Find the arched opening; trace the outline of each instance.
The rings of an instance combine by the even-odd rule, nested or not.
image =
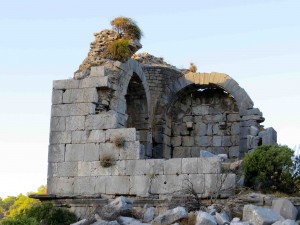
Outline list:
[[[150,154],[151,150],[151,144],[149,140],[151,140],[150,136],[149,127],[149,114],[146,93],[141,80],[137,74],[133,73],[129,83],[126,96],[125,95],[126,101],[126,113],[128,117],[126,123],[126,127],[128,128],[132,127],[139,131],[140,137],[140,142],[144,145],[145,149],[146,156],[152,157],[148,154]]]
[[[215,85],[202,85],[192,84],[181,90],[173,99],[167,112],[167,117],[166,126],[171,126],[166,128],[170,129],[170,137],[166,139],[164,134],[164,140],[165,148],[169,148],[170,153],[170,157],[174,158],[181,157],[200,157],[200,150],[205,150],[217,154],[226,154],[231,158],[237,158],[239,153],[240,129],[240,121],[239,110],[236,101],[229,93]]]

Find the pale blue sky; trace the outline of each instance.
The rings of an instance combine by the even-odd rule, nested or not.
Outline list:
[[[298,87],[300,82],[300,0],[225,0],[145,1],[102,1],[46,0],[6,1],[0,0],[0,7],[0,128],[0,196],[14,195],[34,190],[40,185],[46,184],[47,164],[47,149],[49,132],[52,80],[71,78],[89,51],[89,43],[94,39],[93,33],[110,27],[109,21],[118,16],[127,16],[135,19],[144,32],[143,47],[140,51],[145,51],[157,56],[164,57],[165,61],[180,68],[189,66],[189,62],[195,62],[200,72],[224,72],[231,76],[247,91],[257,107],[264,113],[266,127],[272,126],[277,130],[279,143],[293,146],[300,143],[300,92]]]

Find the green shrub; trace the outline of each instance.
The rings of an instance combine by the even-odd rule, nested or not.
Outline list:
[[[125,61],[129,58],[131,51],[130,47],[129,46],[129,40],[125,39],[121,39],[113,41],[109,44],[106,50],[106,56],[114,60]]]
[[[137,39],[140,40],[142,36],[143,35],[141,30],[137,25],[135,21],[130,18],[124,17],[118,17],[111,21],[111,24],[113,28],[118,34],[127,38]]]
[[[264,145],[259,147],[254,151],[250,153],[245,156],[243,165],[243,169],[245,176],[246,186],[253,187],[256,189],[279,191],[289,193],[294,192],[293,165],[292,157],[294,152],[286,146],[268,146]]]
[[[42,220],[42,224],[47,225],[64,225],[73,223],[77,221],[76,215],[72,213],[65,209],[58,208],[54,207],[54,205],[48,202],[46,202],[37,205],[25,210],[13,218],[6,218],[2,220],[0,224],[3,225],[38,225]]]

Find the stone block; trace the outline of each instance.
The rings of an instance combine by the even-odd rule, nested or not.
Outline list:
[[[141,145],[139,141],[134,141],[136,142],[125,142],[124,147],[122,148],[120,148],[120,158],[121,160],[128,159],[143,159],[145,154],[144,155],[144,150],[143,145]]]
[[[209,110],[209,106],[201,105],[199,105],[192,108],[193,115],[207,115]]]
[[[227,118],[228,122],[236,122],[240,121],[240,115],[238,113],[234,114],[232,113],[228,115]]]
[[[84,88],[83,98],[83,102],[87,102],[86,103],[90,102],[94,103],[98,102],[99,98],[98,100],[98,93],[96,88]]]
[[[216,157],[216,155],[209,151],[204,150],[200,150],[200,157],[206,158],[211,157]]]
[[[219,173],[220,174],[204,174],[205,178],[205,189],[204,193],[205,197],[209,197],[211,196],[216,197],[216,194],[220,194],[222,189],[222,179],[224,178],[223,174]]]
[[[150,176],[151,184],[151,193],[154,194],[171,194],[177,191],[178,191],[182,190],[184,177],[183,175],[178,175],[180,176],[174,175],[155,175],[151,174]]]
[[[238,122],[234,122],[233,124],[232,122],[231,129],[231,135],[238,135],[240,132],[240,123]]]
[[[273,200],[272,205],[272,209],[279,214],[284,218],[287,219],[296,220],[296,219],[298,212],[297,208],[287,199],[285,198],[281,198]]]
[[[58,164],[56,163],[48,163],[48,172],[47,177],[49,178],[53,177],[57,177],[58,175]]]
[[[50,131],[50,144],[64,144],[71,143],[71,132],[69,131],[60,132],[56,132],[52,131],[51,133]]]
[[[182,158],[182,173],[185,174],[197,174],[198,172],[198,159],[196,158]]]
[[[191,149],[193,148],[189,147],[175,147],[173,150],[173,158],[182,158],[191,157]]]
[[[146,161],[145,159],[146,167],[146,171],[148,171],[148,174],[164,174],[164,161],[166,160],[162,159],[147,159]]]
[[[227,147],[232,146],[231,140],[231,136],[223,136],[222,139],[222,146],[223,146]]]
[[[110,177],[104,176],[97,176],[99,177],[94,177],[95,181],[95,193],[106,193],[106,183],[107,179],[110,179]],[[109,186],[108,188],[110,188]]]
[[[105,77],[89,77],[82,80],[81,81],[80,86],[79,84],[79,88],[85,88],[102,87],[108,87],[109,85],[108,77],[107,76]]]
[[[112,156],[115,160],[119,160],[120,158],[120,154],[121,148],[115,147],[117,146],[113,143],[101,143],[99,144],[100,158],[101,158],[103,154],[111,154]]]
[[[229,153],[229,158],[239,158],[240,150],[239,151],[239,146],[231,146],[233,147],[229,147],[229,152],[228,155]]]
[[[78,103],[74,104],[66,104],[56,105],[52,105],[51,115],[52,117],[59,116],[77,116],[86,115],[95,114],[95,104],[91,103]]]
[[[105,71],[106,73],[105,68],[104,66],[93,66],[92,68],[91,66],[90,76],[92,77],[96,76],[97,77],[102,77],[106,76]]]
[[[277,132],[273,129],[275,128],[269,127],[271,128],[264,129],[266,130],[262,132],[262,144],[265,145],[276,145],[277,143]]]
[[[207,212],[199,211],[197,214],[196,221],[195,225],[217,225],[217,223],[214,217],[208,213]]]
[[[78,88],[79,86],[80,81],[78,80],[70,79],[66,79],[68,80],[57,80],[53,81],[53,89],[62,90]]]
[[[85,129],[92,130],[110,129],[114,128],[118,128],[119,126],[118,122],[118,118],[116,114],[114,113],[102,113],[104,114],[90,115],[86,117],[85,125]]]
[[[190,147],[194,146],[194,137],[190,136],[183,136],[182,139],[182,146],[186,147]]]
[[[272,224],[273,225],[298,225],[299,223],[298,221],[298,224],[295,220],[287,219],[286,220],[280,221],[278,221]]]
[[[85,154],[84,144],[68,144],[66,145],[65,160],[66,162],[83,161],[84,159],[84,152]]]
[[[167,175],[177,175],[182,173],[182,169],[181,160],[180,158],[171,158],[173,159],[169,159],[165,161],[164,162],[164,174]]]
[[[105,132],[102,130],[94,130],[90,131],[90,132],[87,139],[87,143],[96,143],[105,142]]]
[[[66,121],[65,117],[52,117],[51,120],[50,130],[53,131],[65,131],[66,129]]]
[[[196,136],[195,139],[195,144],[198,146],[211,146],[212,144],[212,137],[210,136]]]
[[[220,173],[221,171],[221,166],[220,159],[216,156],[217,157],[200,158],[198,158],[198,172],[199,174],[206,173]]]
[[[240,136],[238,135],[232,135],[231,137],[231,141],[232,145],[239,145],[240,141]]]
[[[137,176],[130,176],[130,194],[139,196],[144,197],[149,196],[150,188],[151,185],[150,180],[150,176],[148,175],[139,175]]]
[[[257,136],[255,136],[247,135],[247,149],[256,149],[258,146],[260,138]]]
[[[60,177],[56,179],[56,189],[54,194],[60,195],[70,195],[74,194],[74,183],[75,179],[74,178],[66,177]]]
[[[222,186],[221,191],[220,193],[222,198],[230,197],[230,196],[234,195],[234,191],[236,186],[236,174],[230,173],[225,173],[227,174],[222,174]]]
[[[57,163],[58,167],[57,172],[58,170],[58,176],[61,177],[72,177],[77,176],[78,172],[78,163],[76,162],[64,162],[60,163]]]
[[[52,93],[52,104],[61,104],[62,102],[63,91],[61,90],[53,90]]]
[[[122,138],[126,141],[137,141],[138,139],[138,134],[135,128],[121,128],[117,129],[108,129],[105,134],[106,134],[106,141],[115,142],[113,141],[117,138]]]
[[[100,157],[100,149],[98,144],[92,143],[87,143],[89,144],[85,144],[84,149],[84,161],[98,161]]]
[[[187,188],[188,186],[186,185],[191,185],[191,183],[193,188],[197,194],[203,194],[204,192],[205,185],[205,181],[204,178],[205,178],[204,174],[190,174],[189,173],[188,178],[189,183],[186,182],[188,181],[184,181],[183,186],[183,188]]]
[[[171,144],[173,147],[177,147],[181,145],[181,136],[177,136],[175,137],[171,137]]]
[[[63,144],[60,144],[56,145],[49,145],[48,154],[48,162],[51,163],[59,162],[63,162],[65,158],[65,145]]]
[[[83,99],[84,89],[68,89],[70,90],[66,90],[63,94],[63,103],[69,103],[67,104],[74,103],[80,103],[84,102]]]
[[[95,179],[92,177],[76,177],[74,181],[74,194],[89,194],[87,195],[95,194]]]
[[[213,136],[213,146],[222,146],[222,136]]]
[[[48,177],[47,180],[47,193],[50,194],[55,194],[56,190],[56,184],[58,179],[57,177],[53,178],[54,177]]]
[[[102,167],[100,163],[100,161],[92,161],[94,162],[90,162],[91,174],[91,176],[111,176],[112,174],[112,166],[110,167]]]
[[[91,176],[91,163],[89,162],[79,161],[78,164],[78,176],[85,176],[87,177]]]
[[[116,161],[114,165],[111,168],[112,175],[116,176],[125,175],[126,175],[126,160],[119,160],[121,161]]]
[[[66,117],[66,130],[84,130],[85,118],[85,116],[69,116],[71,117]]]
[[[198,135],[202,136],[207,135],[207,124],[203,123],[196,123],[195,128],[195,135],[200,136]]]
[[[250,126],[250,135],[253,136],[257,136],[259,132],[259,129],[258,128],[254,126]]]
[[[75,144],[81,144],[86,143],[87,139],[87,136],[89,132],[87,131],[72,131],[72,143]]]
[[[188,214],[184,207],[179,207],[172,209],[168,210],[154,219],[152,222],[152,225],[162,225],[175,224],[175,222],[181,220],[179,219],[187,218],[188,216]]]
[[[252,224],[259,225],[271,224],[275,223],[275,222],[283,219],[279,214],[271,209],[260,207],[252,205],[245,205],[243,209],[243,220],[247,220],[248,221]]]
[[[128,176],[111,176],[110,178],[106,180],[106,194],[120,194],[129,195],[130,191],[130,177]]]
[[[145,160],[125,160],[126,169],[125,170],[125,174],[128,175],[143,175],[147,173],[148,171],[146,169],[146,164]]]

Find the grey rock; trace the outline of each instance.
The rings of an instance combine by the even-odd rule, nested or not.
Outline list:
[[[150,207],[148,208],[147,208],[143,216],[143,222],[146,222],[147,223],[153,220],[154,218],[155,213],[155,209],[154,207]]]
[[[253,126],[251,126],[250,129],[250,135],[253,136],[257,136],[259,132],[259,129],[257,127]]]
[[[212,157],[216,157],[216,155],[208,151],[202,150],[200,150],[200,157],[205,157],[203,158]]]
[[[296,224],[298,223],[293,220],[288,219],[283,221],[278,221],[272,224],[273,225],[298,225]]]
[[[122,216],[117,219],[117,220],[119,224],[124,225],[146,225],[146,223],[143,223],[138,220],[135,219],[130,217],[122,217]]]
[[[229,223],[229,217],[225,212],[221,212],[221,213],[216,212],[215,216],[216,222],[217,220],[218,225],[222,225],[226,223],[230,224]]]
[[[243,209],[243,220],[248,221],[253,224],[258,225],[270,225],[279,220],[280,220],[284,219],[276,212],[271,209],[260,207],[252,205],[245,205]]]
[[[119,224],[116,220],[110,221],[101,220],[97,221],[91,224],[92,225],[119,225]]]
[[[121,210],[128,209],[132,209],[132,203],[134,203],[130,199],[123,196],[120,196],[110,203],[109,204],[109,205],[114,207],[116,209]]]
[[[171,224],[181,219],[189,217],[188,216],[188,214],[184,207],[178,207],[170,210],[168,210],[164,213],[155,218],[152,222],[152,225],[164,225]]]
[[[297,216],[298,212],[297,208],[287,199],[285,198],[281,198],[274,200],[272,203],[272,209],[276,212],[280,214],[283,218],[288,219],[295,220]]]
[[[88,219],[83,219],[75,223],[69,224],[72,225],[83,225],[87,220]]]
[[[224,161],[228,159],[228,155],[226,154],[218,154],[217,156],[219,157],[221,161]]]
[[[217,225],[217,223],[214,217],[209,214],[210,213],[199,211],[201,212],[198,212],[196,219],[196,225]]]

